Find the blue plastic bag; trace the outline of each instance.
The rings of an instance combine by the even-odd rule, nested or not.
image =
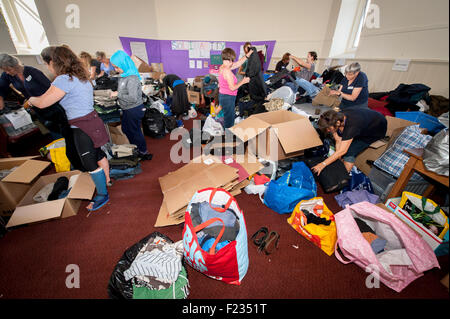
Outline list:
[[[271,180],[264,194],[264,204],[279,214],[292,213],[295,207],[301,200],[310,199],[317,196],[317,187],[312,173],[304,162],[294,162],[292,165],[292,169],[283,174],[281,177],[276,180]]]
[[[369,178],[362,172],[357,169],[356,166],[353,166],[351,172],[351,178],[349,181],[349,185],[343,188],[341,192],[342,193],[349,191],[356,190],[365,190],[369,192],[370,193],[374,194],[374,190],[371,182]]]

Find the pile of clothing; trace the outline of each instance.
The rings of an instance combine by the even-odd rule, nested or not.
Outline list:
[[[120,122],[121,109],[117,103],[117,98],[110,97],[113,90],[107,89],[105,90],[94,90],[94,108],[97,112],[102,120],[106,123],[115,122]]]
[[[182,264],[183,254],[183,243],[180,241],[173,243],[167,240],[163,237],[158,235],[150,238],[146,244],[142,247],[128,269],[123,272],[124,277],[126,281],[131,280],[133,288],[133,299],[186,299],[189,294],[189,283],[186,270]]]
[[[142,171],[139,161],[136,145],[130,144],[125,144],[117,145],[113,144],[107,153],[111,156],[108,158],[110,169],[110,177],[116,180],[120,180],[133,178],[136,175],[141,173]]]

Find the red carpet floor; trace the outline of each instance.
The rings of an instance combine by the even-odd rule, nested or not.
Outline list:
[[[183,165],[172,163],[169,157],[170,148],[176,142],[167,136],[161,140],[147,138],[148,149],[154,154],[153,160],[142,163],[143,172],[132,179],[117,181],[110,189],[111,202],[99,211],[89,214],[85,208],[88,202],[83,202],[77,216],[18,227],[11,230],[0,240],[0,298],[7,299],[23,298],[54,299],[97,299],[108,298],[107,287],[110,276],[116,264],[126,249],[154,231],[162,232],[176,242],[181,239],[182,225],[157,228],[153,227],[163,198],[157,178]],[[269,256],[258,253],[255,246],[249,241],[249,269],[240,286],[229,285],[209,278],[187,266],[190,285],[190,299],[237,299],[241,298],[256,299],[331,299],[335,298],[368,299],[376,298],[391,299],[449,299],[449,292],[440,282],[448,270],[448,256],[439,258],[441,269],[430,270],[399,293],[392,290],[381,284],[379,288],[366,289],[365,281],[368,274],[354,264],[344,265],[333,256],[328,256],[318,248],[298,234],[287,222],[288,215],[279,215],[262,204],[257,196],[241,193],[236,198],[245,215],[249,237],[263,225],[280,233],[279,249]],[[66,280],[70,273],[66,272],[67,266],[76,264],[80,271],[80,288],[66,288]],[[328,207],[335,213],[341,211],[332,194],[325,195],[319,190],[319,196],[323,196]]]

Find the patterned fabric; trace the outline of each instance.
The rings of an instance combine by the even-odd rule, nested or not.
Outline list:
[[[404,167],[409,159],[409,156],[402,151],[405,149],[424,148],[431,139],[432,137],[428,135],[421,134],[419,125],[414,125],[406,128],[403,131],[393,144],[374,162],[374,165],[386,172],[396,177],[399,177]],[[411,177],[414,180],[420,179],[419,174],[415,174]]]

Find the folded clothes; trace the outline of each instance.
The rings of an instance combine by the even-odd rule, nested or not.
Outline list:
[[[335,196],[335,198],[337,202],[340,207],[345,208],[347,204],[348,205],[352,205],[361,202],[366,201],[375,204],[379,202],[379,198],[377,195],[370,193],[366,190],[354,190],[350,191],[344,192]]]

